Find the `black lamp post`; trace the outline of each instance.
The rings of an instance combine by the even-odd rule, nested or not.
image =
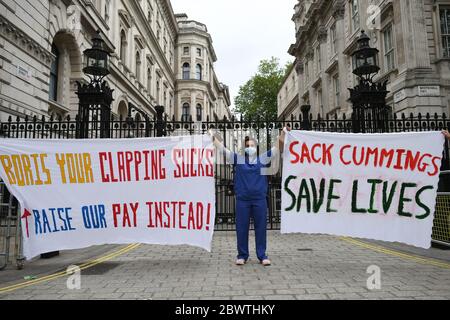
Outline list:
[[[109,52],[104,49],[104,42],[97,30],[97,34],[92,38],[93,44],[92,48],[84,50],[84,65],[83,72],[89,76],[94,76],[91,79],[97,82],[101,82],[102,79],[109,74],[108,65]]]
[[[350,100],[353,105],[352,125],[354,132],[385,132],[387,128],[388,114],[388,108],[386,105],[386,97],[388,93],[387,88],[387,81],[381,83],[377,83],[373,81],[374,76],[381,70],[378,64],[378,56],[379,50],[375,48],[370,47],[370,39],[363,30],[357,41],[357,49],[352,53],[354,69],[353,72],[359,79],[359,84],[354,88],[350,89]]]
[[[378,49],[370,47],[370,39],[364,31],[362,31],[361,35],[357,41],[359,47],[352,53],[353,59],[353,64],[355,68],[353,71],[353,73],[362,79],[367,80],[371,80],[373,75],[377,74],[380,69],[377,63],[377,59],[379,51]]]
[[[104,42],[98,30],[92,40],[93,44],[92,48],[84,50],[84,65],[83,72],[89,77],[90,81],[87,85],[77,82],[78,88],[77,94],[79,99],[77,138],[89,138],[89,121],[97,121],[100,114],[100,138],[110,138],[111,104],[113,100],[112,94],[114,90],[110,88],[104,79],[109,74],[108,65],[109,53],[105,48]]]

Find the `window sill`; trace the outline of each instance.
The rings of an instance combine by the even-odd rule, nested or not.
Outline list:
[[[319,87],[321,84],[322,76],[320,75],[319,74],[312,84],[312,87],[315,88]]]
[[[392,70],[385,72],[378,77],[378,81],[383,81],[388,80],[389,77],[393,74],[398,74],[398,70],[397,68],[393,68]]]
[[[449,62],[450,62],[450,57],[442,57],[437,59],[436,59],[432,62],[434,63]]]
[[[353,30],[353,32],[350,37],[350,42],[354,41],[353,40],[353,39],[357,39],[355,38],[357,37],[360,32],[361,34],[361,28],[359,27],[355,30]]]
[[[58,110],[59,111],[66,112],[70,112],[70,109],[61,104],[57,102],[52,100],[48,100],[48,102],[49,106],[54,108]]]
[[[325,71],[326,74],[332,74],[335,70],[337,67],[339,62],[337,58],[334,58],[330,61],[330,65],[328,67]]]

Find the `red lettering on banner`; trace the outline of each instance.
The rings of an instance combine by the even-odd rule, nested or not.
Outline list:
[[[210,230],[210,223],[212,207],[211,203],[194,202],[174,201],[170,202],[166,201],[160,202],[155,202],[146,202],[148,213],[148,221],[147,228],[155,228],[187,230],[206,230],[206,231]]]
[[[172,153],[172,157],[175,165],[174,174],[173,172],[175,178],[204,177],[214,177],[214,169],[213,162],[214,150],[208,149],[190,148],[192,149],[173,149]]]
[[[122,223],[121,227],[126,228],[124,227],[133,228],[131,227],[137,228],[137,214],[139,206],[139,203],[125,203],[123,204],[113,204],[112,207],[114,225],[115,229],[119,227],[118,219],[121,214],[122,216]],[[130,217],[131,214],[131,219]]]
[[[99,152],[99,160],[102,179],[103,183],[141,181],[141,173],[143,170],[143,181],[154,180],[162,180],[166,179],[166,169],[164,166],[165,150],[146,150],[142,151],[129,151],[113,153],[111,152]]]

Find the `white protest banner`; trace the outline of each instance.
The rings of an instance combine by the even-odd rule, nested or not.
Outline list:
[[[200,247],[210,251],[214,227],[215,215],[214,150],[210,136],[198,136],[186,137],[127,139],[65,140],[42,140],[2,139],[0,146],[0,175],[13,195],[17,198],[20,204],[25,258],[30,259],[41,253],[59,250],[82,248],[94,245],[138,243],[178,245],[186,244]]]
[[[329,234],[404,243],[424,248],[431,247],[431,237],[441,162],[443,154],[444,136],[439,132],[387,134],[343,134],[297,131],[287,133],[283,166],[281,233]]]

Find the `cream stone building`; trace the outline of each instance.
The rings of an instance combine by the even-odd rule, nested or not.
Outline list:
[[[379,49],[378,62],[381,70],[374,80],[381,81],[388,80],[388,95],[387,102],[393,113],[449,113],[450,109],[450,0],[298,0],[293,18],[296,32],[296,43],[290,46],[289,53],[296,57],[295,66],[298,82],[298,104],[296,108],[289,107],[293,100],[283,99],[284,86],[279,93],[279,115],[283,117],[300,113],[300,105],[311,105],[311,110],[314,114],[329,115],[352,114],[352,106],[348,100],[350,96],[348,89],[356,84],[357,80],[353,73],[353,66],[351,54],[356,47],[356,40],[364,29],[371,39],[371,46]]]
[[[229,107],[230,103],[228,88],[217,80],[214,70],[215,55],[211,38],[204,25],[197,22],[188,22],[186,15],[175,16],[169,0],[11,0],[0,2],[0,120],[4,121],[10,116],[75,116],[78,109],[78,102],[76,81],[87,81],[82,71],[83,51],[92,46],[91,40],[98,29],[111,55],[109,68],[111,73],[107,78],[108,83],[114,91],[113,115],[127,117],[130,103],[150,114],[155,114],[155,106],[163,105],[168,115],[180,120],[183,112],[182,103],[190,103],[189,111],[195,121],[196,106],[201,106],[201,117],[230,115]],[[183,50],[189,46],[192,67],[189,81],[183,80]],[[201,79],[196,79],[196,65],[201,66]],[[202,57],[196,57],[197,49],[201,49]]]
[[[178,38],[176,46],[177,62],[176,71],[177,84],[176,99],[176,104],[181,107],[176,110],[175,117],[184,120],[203,121],[207,119],[223,119],[225,115],[229,119],[231,115],[229,108],[231,104],[230,96],[228,87],[218,81],[214,68],[214,63],[218,60],[213,45],[211,36],[208,32],[207,27],[203,24],[195,21],[189,20],[187,15],[179,13],[176,17],[178,24]]]

